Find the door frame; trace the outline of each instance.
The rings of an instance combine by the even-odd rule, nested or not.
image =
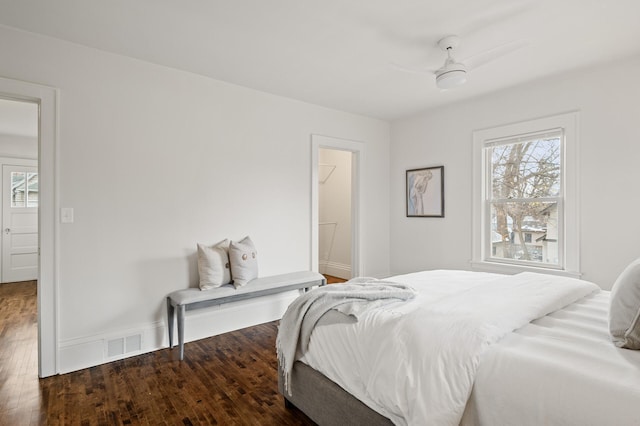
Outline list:
[[[363,181],[362,176],[364,168],[364,143],[351,140],[343,139],[321,135],[311,134],[311,251],[311,270],[319,272],[319,189],[318,178],[319,150],[322,148],[336,150],[348,151],[352,153],[351,206],[351,273],[353,277],[361,276],[364,272],[363,259],[361,255],[362,239],[361,227],[362,227],[361,207],[363,203],[361,186]]]
[[[39,276],[37,284],[38,344],[38,377],[51,376],[59,372],[58,341],[58,308],[57,293],[58,249],[59,233],[56,203],[58,191],[57,167],[58,109],[59,94],[58,89],[46,86],[0,77],[0,97],[12,100],[31,102],[39,105],[38,155],[39,189]]]

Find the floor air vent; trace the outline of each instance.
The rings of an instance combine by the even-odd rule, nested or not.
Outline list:
[[[141,350],[142,336],[141,334],[137,334],[121,338],[112,339],[107,341],[107,356],[108,358],[121,356],[127,353],[133,352],[137,352]]]

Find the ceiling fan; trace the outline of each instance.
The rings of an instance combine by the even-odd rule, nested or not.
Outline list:
[[[437,86],[442,89],[449,89],[464,84],[467,80],[467,68],[464,63],[458,62],[454,59],[452,52],[459,44],[459,36],[452,35],[444,38],[438,41],[438,46],[447,53],[447,57],[442,67],[434,71]]]
[[[506,43],[459,61],[454,58],[454,52],[460,43],[460,38],[455,35],[449,35],[439,40],[437,44],[439,48],[447,54],[444,64],[440,68],[433,70],[426,70],[414,69],[393,65],[403,71],[434,74],[437,87],[444,90],[451,89],[464,84],[467,80],[467,76],[468,72],[523,47],[528,43],[524,39]]]

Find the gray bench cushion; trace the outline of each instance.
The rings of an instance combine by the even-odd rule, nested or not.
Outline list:
[[[201,290],[198,288],[189,288],[172,292],[168,296],[172,301],[175,306],[187,305],[203,301],[218,299],[223,299],[232,296],[236,296],[249,293],[261,292],[267,290],[279,289],[294,285],[301,283],[309,283],[309,287],[320,285],[323,283],[324,277],[319,273],[307,271],[296,272],[266,277],[256,278],[245,285],[236,289],[233,285],[229,284],[216,288],[208,290]]]

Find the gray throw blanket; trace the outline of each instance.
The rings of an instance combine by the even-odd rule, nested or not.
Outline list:
[[[280,322],[276,343],[278,359],[284,373],[284,385],[286,393],[291,397],[290,382],[290,374],[295,360],[306,353],[312,331],[324,314],[333,309],[338,310],[344,314],[352,316],[357,320],[358,316],[371,309],[390,302],[407,300],[412,298],[417,294],[414,289],[404,284],[379,280],[372,278],[357,278],[342,284],[337,284],[320,287],[303,294],[291,303]]]

